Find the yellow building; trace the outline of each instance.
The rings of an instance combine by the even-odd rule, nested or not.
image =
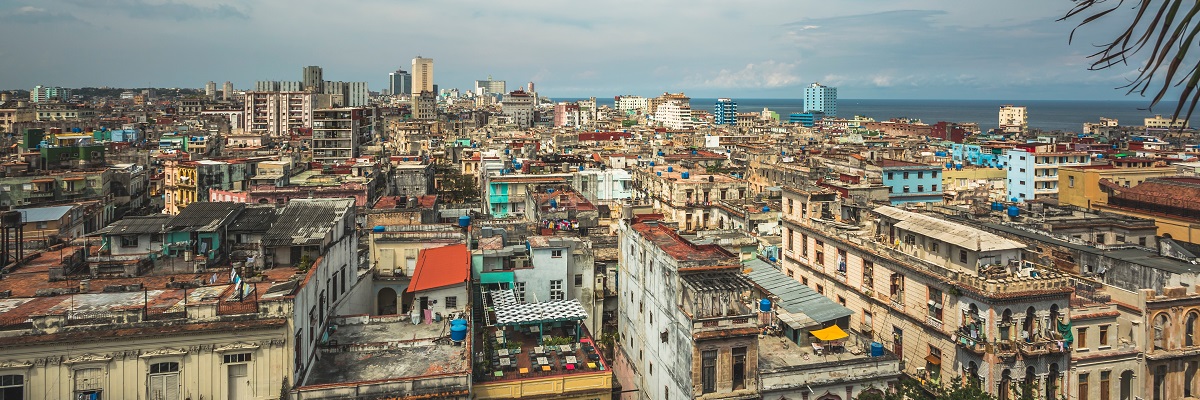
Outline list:
[[[1111,164],[1101,165],[1063,167],[1059,168],[1058,200],[1060,205],[1070,205],[1089,209],[1108,203],[1108,193],[1103,190],[1100,184],[1101,179],[1107,179],[1118,186],[1127,187],[1135,186],[1150,178],[1176,175],[1176,168],[1168,166],[1156,166],[1153,160],[1125,158],[1117,160],[1113,160]]]
[[[1003,189],[1006,176],[1006,171],[1001,169],[978,167],[967,167],[960,170],[952,169],[943,170],[942,185],[945,190],[960,190],[973,188],[982,181],[990,185],[994,188]]]
[[[172,161],[164,162],[164,185],[163,189],[164,207],[164,214],[176,215],[189,204],[197,201],[197,171],[195,162],[185,161]]]

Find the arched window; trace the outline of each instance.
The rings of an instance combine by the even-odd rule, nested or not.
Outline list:
[[[1153,347],[1157,350],[1165,350],[1167,346],[1167,338],[1169,334],[1170,322],[1166,313],[1160,313],[1155,316],[1152,326],[1154,334],[1153,341]]]
[[[1007,369],[1004,369],[1001,374],[1001,376],[997,393],[998,393],[998,400],[1011,400],[1011,387],[1012,385],[1011,370]]]
[[[1022,328],[1022,340],[1026,342],[1033,340],[1036,330],[1036,311],[1031,305],[1026,311]]]
[[[1185,324],[1185,336],[1184,338],[1185,346],[1193,346],[1197,345],[1196,332],[1198,329],[1197,324],[1200,323],[1200,313],[1193,311],[1188,313]]]
[[[1119,400],[1132,400],[1132,394],[1131,396],[1133,382],[1132,382],[1134,375],[1133,371],[1129,370],[1125,370],[1120,376],[1120,396]]]
[[[1012,340],[1011,329],[1013,323],[1013,319],[1011,310],[1005,309],[1002,314],[1001,322],[999,326],[1000,336],[999,336],[1001,340]]]
[[[1059,398],[1058,394],[1059,382],[1059,367],[1057,363],[1050,364],[1048,373],[1046,379],[1046,388],[1045,393],[1046,399],[1055,399]]]

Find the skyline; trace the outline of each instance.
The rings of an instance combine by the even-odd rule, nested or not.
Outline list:
[[[0,0],[0,34],[15,38],[41,27],[52,27],[0,50],[0,81],[7,91],[42,85],[73,87],[203,87],[204,81],[229,82],[244,90],[259,80],[300,80],[303,66],[320,65],[327,80],[366,81],[375,92],[386,87],[387,73],[410,66],[411,59],[419,55],[434,59],[439,87],[469,89],[473,81],[491,76],[517,87],[535,81],[541,94],[551,97],[643,95],[683,91],[694,97],[800,98],[806,85],[816,82],[839,88],[840,97],[868,99],[1054,99],[1143,100],[1117,89],[1137,68],[1088,72],[1086,54],[1107,35],[1105,24],[1081,30],[1072,46],[1066,40],[1076,21],[1055,22],[1073,3],[1024,1],[1001,4],[948,4],[931,0],[878,1],[860,0],[838,3],[770,1],[749,9],[716,2],[644,4],[627,1],[595,2],[562,7],[547,1],[520,2],[496,9],[493,3],[470,1],[429,4],[357,0],[333,9],[311,0],[293,2],[232,0],[220,3],[185,0],[30,1]]]

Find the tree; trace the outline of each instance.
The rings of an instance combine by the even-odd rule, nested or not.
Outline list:
[[[1179,98],[1172,117],[1177,119],[1186,106],[1187,111],[1185,120],[1190,117],[1200,98],[1200,90],[1196,89],[1200,81],[1200,66],[1195,57],[1187,58],[1188,49],[1197,44],[1197,37],[1200,32],[1200,2],[1179,0],[1165,0],[1155,7],[1152,0],[1136,0],[1132,9],[1136,11],[1126,28],[1112,41],[1098,45],[1099,50],[1088,56],[1092,61],[1088,70],[1102,70],[1118,65],[1125,65],[1132,60],[1135,64],[1143,55],[1146,59],[1139,69],[1136,78],[1120,88],[1128,89],[1127,94],[1152,95],[1150,108],[1159,103],[1172,88],[1180,88]],[[1076,4],[1060,21],[1079,17],[1083,18],[1069,36],[1069,41],[1073,41],[1076,30],[1110,15],[1122,15],[1118,11],[1125,4],[1125,0],[1120,0],[1112,4],[1102,0],[1076,0]],[[1185,13],[1179,13],[1189,3]]]

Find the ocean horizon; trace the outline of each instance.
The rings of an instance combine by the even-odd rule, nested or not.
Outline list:
[[[964,123],[978,123],[983,131],[998,127],[998,107],[1005,105],[1026,106],[1030,128],[1052,131],[1081,132],[1084,122],[1099,122],[1100,118],[1116,118],[1119,124],[1125,126],[1143,126],[1143,119],[1158,115],[1169,116],[1174,110],[1175,102],[1162,102],[1151,111],[1146,109],[1150,100],[956,100],[904,99],[838,99],[838,117],[866,116],[879,120],[899,118],[918,119],[925,123],[932,124],[941,121]],[[778,113],[781,119],[786,120],[789,114],[804,112],[802,99],[764,98],[731,98],[737,105],[738,112],[760,112],[765,108]],[[691,98],[691,108],[712,112],[716,98]],[[615,100],[611,97],[597,97],[598,105],[613,106]],[[581,98],[561,98],[554,101],[575,101]],[[1189,122],[1194,126],[1199,115],[1193,115]]]

